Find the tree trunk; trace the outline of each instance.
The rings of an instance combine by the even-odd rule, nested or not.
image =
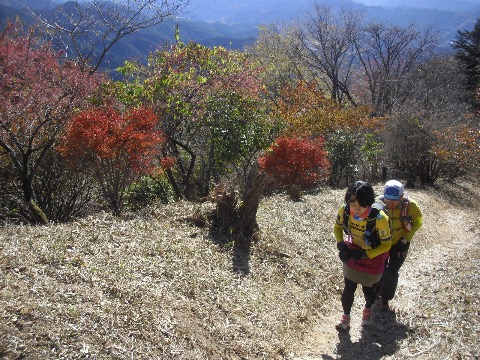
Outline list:
[[[266,175],[263,173],[259,173],[258,164],[255,164],[251,169],[248,176],[243,196],[243,203],[238,215],[237,219],[233,226],[234,233],[241,235],[246,241],[250,242],[253,236],[258,229],[258,225],[256,219],[257,212],[264,188],[266,179]]]
[[[24,175],[22,181],[23,185],[24,197],[25,204],[28,211],[31,217],[31,222],[35,224],[48,224],[48,219],[42,209],[37,205],[33,199],[32,176]]]
[[[216,203],[216,207],[214,216],[215,220],[214,227],[225,230],[234,235],[236,242],[243,242],[248,246],[253,236],[258,229],[258,225],[256,219],[257,212],[260,200],[263,193],[266,177],[264,173],[259,173],[257,163],[251,169],[247,178],[242,198],[242,204],[239,208],[233,187],[230,185],[221,185],[216,188],[211,196],[211,200]]]
[[[266,179],[266,175],[259,172],[257,163],[250,170],[243,192],[242,201],[240,207],[236,198],[236,193],[232,185],[220,185],[215,188],[210,198],[216,205],[215,213],[211,214],[214,220],[212,226],[215,230],[219,230],[219,234],[224,241],[233,242],[233,248],[232,263],[234,271],[246,275],[250,272],[249,257],[251,244],[258,230],[258,225],[256,219],[258,208],[263,191]]]
[[[45,214],[42,210],[33,200],[34,199],[30,199],[28,202],[28,208],[36,224],[41,224],[45,225],[48,224],[48,219]]]

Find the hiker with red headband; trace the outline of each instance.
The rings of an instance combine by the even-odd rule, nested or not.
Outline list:
[[[384,194],[377,199],[384,204],[383,210],[389,217],[392,238],[391,241],[392,246],[389,252],[389,257],[385,265],[385,270],[378,288],[379,301],[382,308],[388,310],[389,309],[389,301],[393,299],[395,295],[398,283],[399,275],[399,271],[403,264],[407,256],[411,241],[416,232],[422,225],[422,214],[419,206],[415,200],[405,194],[403,184],[396,180],[388,180],[384,187]]]
[[[340,320],[336,325],[336,329],[341,332],[350,330],[350,314],[354,301],[354,297],[358,284],[361,285],[365,300],[365,307],[363,311],[362,326],[370,325],[372,321],[372,306],[376,299],[375,286],[381,278],[384,270],[385,263],[390,247],[390,229],[388,219],[384,212],[372,206],[375,200],[374,190],[370,184],[362,181],[358,181],[348,187],[345,196],[345,202],[339,209],[334,227],[334,234],[337,241],[337,247],[340,259],[343,263],[344,287],[341,299],[343,314]]]

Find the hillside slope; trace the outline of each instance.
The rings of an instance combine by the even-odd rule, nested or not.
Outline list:
[[[338,336],[333,326],[340,313],[341,267],[335,249],[332,230],[335,214],[345,190],[324,189],[295,202],[281,195],[264,198],[258,216],[261,233],[248,255],[226,239],[209,233],[205,214],[212,209],[210,204],[179,203],[146,210],[142,213],[118,219],[104,213],[69,224],[41,227],[11,226],[0,229],[0,359],[51,359],[336,359],[474,359],[479,354],[480,314],[479,278],[480,244],[478,211],[480,192],[477,184],[448,185],[439,189],[409,190],[410,195],[419,201],[424,213],[424,226],[416,237],[402,275],[397,298],[392,303],[396,313],[377,313],[372,329],[361,332],[358,318],[354,318],[350,336]],[[361,295],[358,291],[353,316],[361,312]]]

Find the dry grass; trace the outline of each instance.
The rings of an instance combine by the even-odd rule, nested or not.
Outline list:
[[[287,196],[277,195],[263,199],[257,216],[261,231],[248,256],[240,251],[228,239],[215,237],[208,232],[208,226],[199,227],[211,209],[211,204],[179,203],[146,210],[141,214],[117,220],[106,213],[68,224],[41,227],[9,226],[0,229],[0,358],[9,359],[286,359],[306,345],[313,349],[311,355],[329,351],[308,343],[317,326],[332,313],[332,306],[339,307],[339,293],[342,276],[333,241],[332,224],[344,191],[326,189],[314,195],[305,195],[300,202],[292,202]],[[446,192],[433,190],[415,191],[414,195],[426,210],[427,222],[420,236],[425,240],[409,262],[419,269],[412,271],[412,285],[404,284],[400,291],[404,301],[396,319],[404,332],[403,345],[387,355],[391,358],[468,359],[479,353],[479,307],[478,267],[479,263],[478,232],[478,207],[471,213],[464,209],[463,195],[476,189],[470,186],[450,192],[454,197],[442,198]],[[435,218],[457,213],[461,209],[461,217],[472,216],[468,221],[473,249],[459,236],[461,244],[453,251],[439,250],[425,262],[421,258],[443,230],[435,225]],[[336,354],[342,354],[342,347],[337,343]]]
[[[480,221],[478,217],[480,192],[478,186],[450,186],[443,191],[419,193],[417,197],[424,203],[425,221],[433,225],[423,230],[420,239],[423,243],[417,245],[417,252],[412,254],[410,261],[409,283],[404,284],[401,294],[402,302],[401,320],[409,327],[411,334],[405,343],[406,347],[402,353],[405,358],[438,359],[480,359],[480,353],[480,276],[478,272],[480,268]]]

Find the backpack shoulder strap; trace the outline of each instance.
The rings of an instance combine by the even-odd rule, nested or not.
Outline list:
[[[409,200],[408,196],[406,194],[403,198],[402,212],[402,216],[408,216]]]
[[[365,234],[366,234],[367,237],[374,232],[374,230],[376,226],[376,220],[378,215],[380,211],[381,210],[376,207],[372,207],[370,213],[368,214]],[[345,204],[344,208],[343,219],[343,226],[344,232],[346,235],[350,235],[351,233],[349,226],[350,209],[348,204]]]
[[[343,220],[343,228],[344,232],[346,235],[350,235],[351,233],[349,229],[349,222],[350,210],[349,205],[347,202],[344,207]]]
[[[410,231],[412,227],[411,219],[408,214],[409,206],[410,201],[409,200],[408,196],[404,195],[403,200],[401,215],[402,226],[406,231]]]
[[[367,221],[365,234],[367,237],[371,234],[372,234],[376,226],[376,220],[378,215],[380,211],[381,210],[377,208],[372,206],[371,210],[367,218]]]

